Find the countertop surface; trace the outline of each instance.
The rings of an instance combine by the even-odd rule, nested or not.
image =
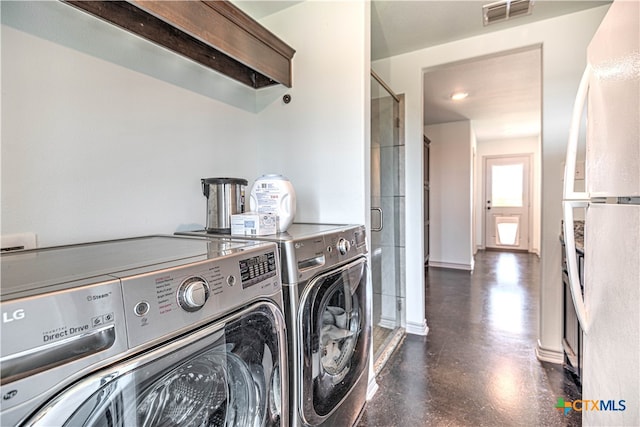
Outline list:
[[[574,230],[576,251],[577,251],[584,255],[584,220],[574,220]],[[564,245],[564,228],[563,223],[561,226],[560,239]]]

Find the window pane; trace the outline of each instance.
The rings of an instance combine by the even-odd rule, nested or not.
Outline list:
[[[493,207],[523,207],[523,164],[515,164],[513,165],[504,165],[500,166],[496,165],[492,166],[492,196],[491,198]]]

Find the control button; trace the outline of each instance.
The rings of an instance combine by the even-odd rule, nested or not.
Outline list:
[[[203,282],[194,282],[187,285],[183,291],[183,295],[184,301],[189,308],[194,308],[201,307],[206,302],[207,296],[207,290]]]
[[[351,246],[350,242],[343,238],[340,238],[337,244],[337,248],[340,253],[340,254],[344,255],[349,251]]]
[[[141,301],[135,305],[134,310],[135,315],[139,317],[145,316],[149,312],[150,308],[150,307],[149,303],[145,301]]]
[[[227,284],[230,286],[234,286],[236,282],[236,277],[232,275],[231,275],[227,277]]]
[[[177,297],[179,306],[187,311],[193,312],[202,308],[208,299],[210,291],[209,286],[205,279],[195,276],[189,278],[182,282],[178,291]]]

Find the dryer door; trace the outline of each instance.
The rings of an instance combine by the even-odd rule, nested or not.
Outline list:
[[[281,384],[287,384],[286,365],[286,342],[283,316],[276,307],[268,303],[260,303],[221,322],[213,324],[107,369],[94,373],[59,395],[28,421],[25,425],[42,426],[108,426],[112,427],[149,426],[278,426],[288,424],[288,402]]]
[[[326,419],[347,397],[362,375],[366,375],[370,341],[370,328],[367,315],[368,309],[366,291],[367,265],[365,257],[316,277],[309,282],[301,297],[298,316],[299,341],[302,348],[300,356],[301,375],[299,386],[302,391],[299,403],[305,423],[317,425]]]

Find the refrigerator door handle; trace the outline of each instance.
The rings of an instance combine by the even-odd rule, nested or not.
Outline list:
[[[574,221],[573,208],[586,208],[589,202],[583,201],[569,201],[565,200],[563,203],[563,221],[566,258],[570,289],[574,306],[580,326],[585,334],[587,334],[590,326],[582,293],[577,263],[574,229]]]
[[[565,164],[564,177],[563,200],[589,200],[589,193],[579,192],[575,192],[575,178],[577,155],[577,151],[582,115],[587,97],[589,86],[589,82],[591,75],[591,66],[587,65],[582,76],[574,104],[568,140]]]

